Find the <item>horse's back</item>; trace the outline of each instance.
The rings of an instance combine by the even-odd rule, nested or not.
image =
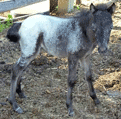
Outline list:
[[[64,45],[65,43],[63,40],[60,44],[58,37],[57,37],[60,31],[59,30],[61,26],[62,28],[61,24],[64,23],[68,22],[68,19],[59,18],[45,15],[35,15],[33,16],[32,16],[28,18],[24,21],[23,22],[21,26],[19,32],[20,37],[21,35],[21,40],[19,41],[20,43],[22,53],[26,55],[27,56],[28,56],[34,52],[35,52],[37,41],[40,36],[40,34],[43,34],[43,39],[42,39],[47,48],[49,48],[50,49],[46,49],[50,54],[54,55],[56,53],[57,56],[59,51],[60,52],[60,46],[61,48],[63,43]],[[64,51],[65,51],[66,50],[65,45],[63,49],[62,53]],[[58,52],[54,52],[52,51],[57,51],[57,49],[59,50]],[[59,47],[57,48],[57,44]]]
[[[23,28],[32,29],[30,28],[38,29],[43,31],[45,28],[45,30],[49,29],[47,30],[51,29],[51,30],[63,22],[67,22],[70,20],[68,19],[61,18],[45,15],[36,15],[29,17],[25,20],[23,21],[22,26]]]
[[[28,18],[23,22],[21,27],[19,31],[19,33],[21,37],[20,44],[22,52],[27,55],[28,54],[32,54],[32,52],[34,52],[36,48],[37,40],[40,36],[41,33],[43,35],[42,43],[41,43],[45,50],[49,53],[55,56],[60,57],[67,57],[69,52],[73,53],[79,51],[79,50],[81,46],[81,39],[82,34],[81,29],[77,21],[76,22],[71,19],[67,18],[60,18],[51,16],[41,15],[35,15]]]

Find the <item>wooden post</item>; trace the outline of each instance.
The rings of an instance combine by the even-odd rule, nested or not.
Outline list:
[[[62,12],[60,13],[67,12],[68,8],[68,1],[70,0],[58,0],[58,11],[59,13]]]
[[[73,11],[74,0],[58,0],[58,11],[59,13],[70,12],[72,9]]]

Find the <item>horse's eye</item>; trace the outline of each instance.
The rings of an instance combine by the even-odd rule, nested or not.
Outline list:
[[[95,33],[96,29],[96,25],[94,24],[92,24],[92,29]]]
[[[92,28],[92,29],[95,33],[96,29],[96,28]]]
[[[96,27],[92,27],[92,29],[95,33],[96,30]]]

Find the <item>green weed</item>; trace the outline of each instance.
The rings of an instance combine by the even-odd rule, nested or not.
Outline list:
[[[58,11],[58,6],[57,7],[56,5],[55,10]]]
[[[77,5],[74,4],[73,8],[78,8],[76,9],[80,10],[80,5],[81,4]]]
[[[0,32],[1,32],[5,29],[10,27],[13,23],[13,20],[12,15],[8,14],[8,16],[6,20],[5,19],[5,23],[1,23],[0,21]],[[1,18],[0,20],[1,22]]]

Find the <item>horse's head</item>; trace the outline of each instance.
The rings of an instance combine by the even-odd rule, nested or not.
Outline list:
[[[111,29],[113,28],[112,15],[114,12],[116,7],[114,3],[109,7],[107,7],[107,6],[103,4],[98,6],[94,6],[92,3],[90,6],[90,11],[92,12],[93,16],[93,21],[91,25],[91,27],[95,35],[94,35],[98,45],[98,52],[101,53],[106,53],[108,48],[107,45],[109,41]]]

